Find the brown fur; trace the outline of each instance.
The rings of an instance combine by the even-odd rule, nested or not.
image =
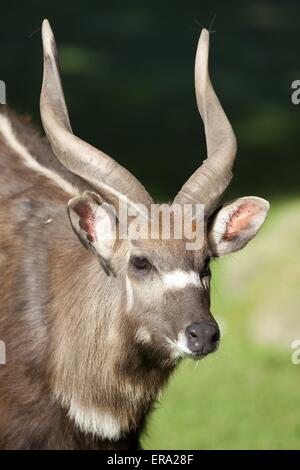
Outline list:
[[[106,203],[105,194],[99,195],[81,179],[69,173],[54,156],[46,140],[38,136],[27,120],[5,110],[11,120],[15,134],[35,159],[46,168],[54,170],[65,180],[58,183],[47,176],[29,158],[31,167],[0,138],[0,340],[5,341],[7,364],[0,366],[0,449],[136,449],[139,445],[139,437],[160,390],[167,381],[180,357],[185,354],[198,358],[216,350],[219,342],[218,328],[210,310],[210,277],[209,262],[212,256],[240,249],[253,237],[263,222],[268,209],[268,202],[254,198],[244,198],[224,228],[231,205],[221,209],[216,225],[211,220],[205,228],[203,244],[198,250],[188,251],[185,239],[162,239],[162,225],[158,222],[156,228],[160,238],[129,240],[112,236],[107,240],[102,235],[103,221],[102,202]],[[208,344],[201,344],[198,336],[193,350],[195,334],[189,329],[205,325]],[[9,133],[4,119],[1,126]],[[238,236],[230,243],[231,234]],[[174,218],[171,223],[181,227]]]
[[[88,243],[80,243],[70,224],[66,207],[71,196],[49,178],[27,167],[21,157],[0,140],[0,177],[1,181],[0,208],[0,292],[1,300],[0,323],[0,339],[5,342],[7,351],[7,364],[0,366],[0,449],[89,449],[96,448],[115,449],[136,448],[147,416],[161,388],[167,381],[177,362],[166,338],[174,339],[189,324],[203,319],[214,322],[209,310],[209,290],[188,286],[182,290],[161,292],[160,277],[150,273],[148,282],[141,282],[140,274],[132,268],[128,260],[128,241],[117,240],[110,271],[103,270],[103,263],[89,247]],[[207,239],[199,252],[185,251],[185,240],[144,240],[133,243],[133,252],[144,252],[159,272],[179,270],[200,272],[208,253]],[[77,186],[80,192],[91,188],[83,181],[70,173],[58,163],[45,139],[40,137],[25,118],[19,118],[5,109],[11,121],[15,134],[37,161],[47,168],[53,169],[67,181]],[[111,442],[89,431],[81,432],[68,414],[75,403],[84,415],[95,409],[100,417],[108,414],[121,428],[120,438]],[[89,242],[94,242],[94,215],[88,206],[81,207],[79,202],[74,211],[80,219],[79,227],[90,235]],[[135,303],[132,311],[127,310],[126,278],[135,293]],[[141,326],[151,333],[151,342],[138,341],[138,333]]]
[[[0,273],[1,277],[0,292],[1,297],[0,336],[7,348],[7,364],[0,366],[0,447],[4,449],[73,448],[135,448],[147,413],[151,408],[159,390],[175,365],[167,359],[164,352],[134,344],[127,339],[127,334],[136,331],[138,325],[134,317],[122,315],[123,295],[109,296],[111,279],[100,267],[98,258],[81,245],[70,227],[66,210],[68,196],[51,181],[25,167],[19,157],[0,141],[1,200],[0,211]],[[117,442],[104,441],[82,433],[67,416],[68,405],[73,396],[83,407],[96,406],[113,413],[122,424],[124,437]],[[26,120],[9,113],[19,140],[24,143],[32,154],[46,166],[53,168],[71,182],[85,190],[87,186],[58,164],[45,140],[39,137]],[[109,349],[103,342],[109,340]],[[120,283],[119,292],[125,291]]]

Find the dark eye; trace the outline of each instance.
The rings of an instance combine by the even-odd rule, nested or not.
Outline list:
[[[139,257],[135,256],[131,258],[131,263],[136,269],[141,270],[145,270],[149,268],[150,268],[150,264],[147,258],[145,257]]]

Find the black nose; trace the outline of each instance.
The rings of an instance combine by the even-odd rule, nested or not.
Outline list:
[[[218,341],[220,340],[220,332],[219,328],[217,324],[212,322],[201,321],[190,324],[186,329],[186,335],[189,349],[194,353],[199,355],[202,354],[207,354],[214,351],[216,349]]]

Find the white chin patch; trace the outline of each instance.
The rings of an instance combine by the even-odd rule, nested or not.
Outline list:
[[[93,408],[84,408],[72,401],[69,410],[68,415],[71,419],[75,421],[80,430],[85,433],[90,433],[100,438],[114,441],[120,439],[121,435],[121,428],[118,420],[109,413]]]
[[[187,356],[192,354],[189,348],[188,348],[186,336],[184,332],[180,332],[176,341],[169,339],[171,338],[166,338],[171,347],[173,353],[174,359],[178,359],[182,357]]]

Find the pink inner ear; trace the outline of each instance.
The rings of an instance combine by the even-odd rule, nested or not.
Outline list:
[[[259,213],[261,210],[259,206],[253,202],[250,201],[240,205],[235,211],[230,214],[230,219],[227,223],[226,227],[226,231],[223,237],[226,240],[231,240],[237,236],[238,236],[240,232],[247,229],[251,223],[251,221],[255,215]]]
[[[80,218],[79,225],[87,234],[87,237],[90,242],[95,242],[96,240],[95,223],[95,214],[92,208],[88,202],[81,201],[74,207],[74,211],[77,213]]]

